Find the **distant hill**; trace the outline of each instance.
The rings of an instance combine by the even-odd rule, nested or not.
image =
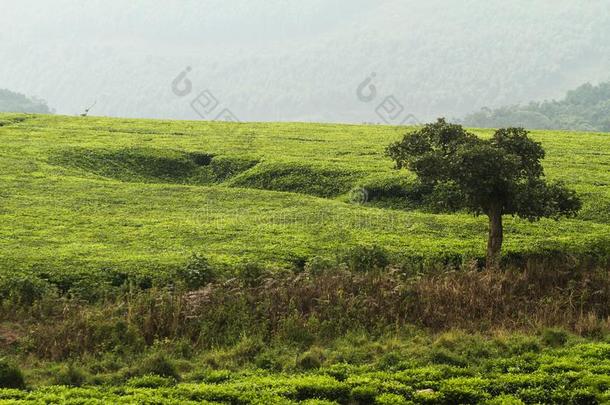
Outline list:
[[[312,0],[305,2],[278,0],[183,0],[178,7],[163,0],[147,0],[146,6],[121,0],[59,0],[30,6],[28,2],[14,2],[0,12],[0,60],[11,62],[0,64],[0,88],[17,88],[28,94],[42,94],[59,113],[77,115],[97,100],[93,115],[185,119],[202,119],[190,106],[194,98],[206,89],[219,101],[219,111],[226,107],[243,121],[383,122],[376,110],[385,98],[393,95],[406,111],[422,122],[439,117],[462,117],[485,106],[492,108],[538,100],[557,99],[584,82],[596,83],[610,80],[610,8],[607,0],[578,2],[571,0],[464,0],[386,0],[377,2],[361,0]],[[172,92],[171,82],[189,65],[192,69],[187,78],[193,83],[192,93],[181,98]],[[365,103],[355,95],[358,87],[373,74],[378,97]]]
[[[35,98],[29,98],[23,94],[10,91],[6,89],[0,89],[0,112],[36,113],[47,114],[54,113],[47,105],[46,101]]]
[[[480,111],[466,116],[464,120],[465,125],[474,127],[491,128],[513,126],[541,129],[554,129],[610,132],[610,81],[594,86],[588,83],[568,92],[564,99],[557,101],[532,102],[526,105],[516,105],[503,107],[495,109],[484,108]]]

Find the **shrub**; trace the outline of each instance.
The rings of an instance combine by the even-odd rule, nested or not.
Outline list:
[[[410,403],[403,397],[399,395],[390,393],[385,393],[376,397],[375,401],[374,403],[378,405],[406,405]]]
[[[545,403],[549,398],[549,392],[545,388],[541,387],[531,387],[529,388],[524,388],[518,391],[518,395],[520,399],[526,403]]]
[[[541,346],[537,338],[533,336],[527,336],[519,334],[507,339],[503,342],[507,349],[510,354],[515,355],[519,355],[527,353],[537,353],[541,351]]]
[[[449,404],[454,402],[443,402],[444,397],[442,393],[429,389],[425,389],[414,392],[414,402],[418,404],[431,404],[447,403]]]
[[[382,369],[391,369],[397,366],[401,363],[402,358],[400,354],[394,351],[386,353],[379,359],[378,364],[378,366]]]
[[[66,366],[62,366],[55,376],[55,383],[58,385],[70,386],[75,387],[80,387],[84,385],[87,381],[88,377],[86,372],[82,369],[75,365],[71,363]]]
[[[351,369],[351,365],[344,363],[337,363],[339,364],[334,364],[329,367],[322,370],[324,374],[326,374],[334,378],[339,381],[345,381],[349,377]]]
[[[301,345],[301,347],[306,347],[312,345],[316,338],[312,332],[307,328],[307,322],[298,315],[289,315],[280,321],[277,335],[278,339],[283,340]]]
[[[139,370],[139,375],[149,375],[147,374],[155,375],[163,377],[169,377],[180,381],[180,376],[173,362],[164,355],[165,354],[157,353],[150,356],[143,361],[142,365]]]
[[[348,191],[359,175],[348,168],[339,168],[335,165],[331,166],[306,164],[298,162],[275,162],[271,163],[261,163],[252,169],[233,178],[230,183],[232,186],[289,192],[312,195],[320,197],[335,197]]]
[[[264,349],[265,345],[261,339],[256,337],[242,336],[238,343],[231,349],[230,354],[233,360],[234,360],[239,364],[244,364],[249,362],[255,359],[258,354]]]
[[[212,383],[217,384],[215,383],[220,383],[228,381],[231,379],[231,372],[227,370],[214,370],[204,373],[206,374],[202,377],[205,382]]]
[[[239,268],[238,273],[240,277],[247,286],[256,286],[260,281],[265,273],[265,269],[259,264],[250,262],[246,263]]]
[[[577,405],[591,405],[599,403],[598,397],[596,393],[592,389],[588,388],[580,388],[573,391],[570,396],[570,403]]]
[[[376,269],[384,269],[389,263],[389,259],[386,250],[378,246],[375,245],[371,246],[357,246],[348,250],[343,259],[344,262],[350,270],[358,272],[365,272]]]
[[[374,403],[375,399],[379,393],[376,387],[366,385],[354,387],[351,392],[351,396],[353,401],[357,404],[369,404]]]
[[[545,345],[552,347],[559,347],[563,346],[567,343],[568,339],[568,334],[565,330],[550,328],[546,328],[542,333],[542,340]]]
[[[218,275],[215,269],[210,264],[207,258],[198,254],[193,254],[185,266],[177,269],[176,274],[177,279],[185,285],[189,289],[193,290],[201,287],[211,282],[215,281]]]
[[[330,377],[320,376],[305,376],[295,381],[294,386],[296,390],[296,400],[302,400],[315,398],[333,400],[343,402],[348,402],[350,395],[350,390],[348,386],[343,383],[337,381]]]
[[[262,369],[279,372],[280,371],[287,368],[293,368],[295,363],[294,355],[288,351],[276,348],[272,348],[261,353],[256,357],[254,362],[257,367]]]
[[[302,369],[307,370],[317,369],[321,367],[324,357],[323,350],[317,347],[313,347],[308,351],[302,354],[297,360],[297,366]]]
[[[25,388],[25,383],[23,375],[19,368],[3,359],[0,359],[0,388],[6,388],[21,389]]]
[[[510,395],[502,395],[495,398],[489,400],[485,402],[485,405],[522,405],[525,403],[518,398]]]
[[[315,256],[308,260],[305,264],[305,270],[310,273],[314,275],[319,275],[332,268],[337,265],[333,261],[326,258]]]
[[[445,364],[457,366],[462,367],[466,366],[467,362],[463,357],[445,348],[441,347],[433,347],[430,352],[430,359],[433,363],[440,364]]]
[[[54,294],[55,290],[50,283],[32,274],[16,273],[0,278],[0,298],[4,301],[8,301],[11,305],[21,307],[26,306],[30,306],[35,302],[41,300],[46,294]]]
[[[459,404],[476,404],[481,402],[489,397],[489,394],[484,390],[485,386],[485,381],[480,378],[454,378],[452,379],[446,380],[441,383],[441,391],[445,399],[448,403]]]
[[[145,376],[135,377],[130,379],[127,383],[128,386],[136,388],[155,388],[168,387],[172,386],[176,384],[176,380],[170,377],[164,377],[157,375],[143,375]]]

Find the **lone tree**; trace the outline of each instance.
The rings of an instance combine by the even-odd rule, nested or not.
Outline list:
[[[455,211],[464,209],[477,215],[484,214],[489,217],[489,231],[486,261],[487,268],[498,268],[503,238],[502,215],[514,215],[533,221],[546,217],[558,219],[563,216],[574,216],[581,207],[581,202],[575,192],[566,188],[560,183],[549,183],[544,180],[544,173],[541,161],[545,154],[541,145],[528,137],[528,132],[521,128],[498,129],[491,139],[482,139],[466,131],[459,125],[447,123],[443,118],[406,134],[402,140],[387,147],[387,153],[395,162],[398,169],[405,167],[414,173],[436,207],[443,210]]]

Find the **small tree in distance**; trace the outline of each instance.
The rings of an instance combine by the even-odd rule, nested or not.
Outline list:
[[[514,215],[533,221],[545,217],[558,219],[563,216],[574,216],[581,207],[581,202],[575,192],[566,188],[560,183],[550,183],[544,180],[544,173],[541,161],[545,154],[541,145],[528,137],[528,132],[521,128],[498,129],[491,139],[482,139],[464,129],[460,125],[448,123],[443,118],[406,134],[402,140],[392,144],[387,149],[387,154],[395,161],[397,169],[405,167],[414,173],[425,188],[431,192],[430,197],[438,208],[449,211],[466,210],[476,215],[485,214],[489,220],[489,230],[486,260],[487,268],[498,268],[503,240],[503,215]]]

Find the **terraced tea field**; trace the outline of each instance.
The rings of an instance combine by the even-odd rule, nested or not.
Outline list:
[[[409,129],[404,127],[275,123],[235,123],[138,120],[40,115],[0,114],[0,403],[41,403],[388,404],[528,403],[593,404],[610,402],[610,272],[610,139],[608,134],[536,131],[531,136],[546,148],[545,169],[549,179],[560,180],[578,192],[584,204],[577,218],[532,222],[506,217],[503,271],[483,270],[475,265],[485,252],[487,220],[464,213],[433,213],[420,204],[411,174],[395,170],[384,149]],[[489,130],[474,130],[482,138],[491,135]]]
[[[197,362],[183,362],[182,382],[169,375],[128,375],[122,386],[111,382],[113,378],[121,378],[120,374],[98,376],[95,384],[82,387],[68,386],[48,386],[30,391],[11,389],[0,390],[0,403],[32,403],[93,404],[118,403],[201,404],[306,404],[312,405],[363,404],[395,405],[417,404],[522,404],[526,403],[581,404],[609,403],[610,399],[609,343],[559,342],[561,347],[551,347],[558,342],[518,336],[487,341],[455,334],[446,334],[431,343],[419,336],[406,344],[393,341],[374,343],[352,338],[351,343],[359,342],[360,347],[347,348],[348,339],[332,350],[312,350],[298,357],[291,371],[274,371],[273,354],[267,353],[241,363],[237,369],[212,370],[207,365],[214,357],[198,359],[204,366],[196,366]],[[239,356],[237,347],[233,353],[224,353],[224,357]],[[55,369],[54,375],[65,375],[65,371]],[[285,365],[291,360],[282,359]]]
[[[292,267],[316,257],[332,257],[354,245],[379,246],[400,260],[450,260],[456,262],[484,255],[486,219],[464,214],[435,214],[415,209],[397,190],[409,181],[406,172],[396,172],[384,154],[385,146],[403,135],[407,129],[398,127],[277,123],[248,123],[240,124],[1,114],[0,119],[0,273],[18,269],[51,274],[59,272],[94,275],[110,268],[131,272],[153,272],[184,261],[194,253],[207,256],[213,263],[229,265],[254,262],[280,267]],[[506,255],[559,251],[574,254],[607,255],[610,237],[610,139],[607,134],[535,131],[532,136],[543,144],[548,154],[544,163],[548,178],[562,180],[581,194],[585,205],[577,219],[533,223],[509,217],[506,224]],[[488,136],[490,131],[479,130],[478,135]]]

